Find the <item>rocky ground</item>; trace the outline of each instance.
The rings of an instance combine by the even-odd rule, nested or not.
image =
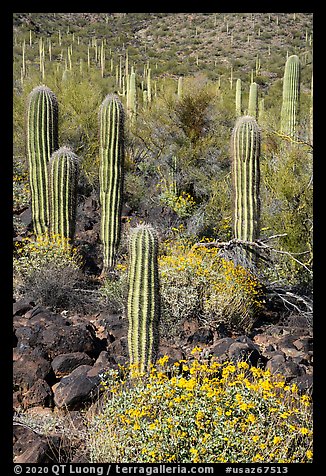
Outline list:
[[[127,335],[127,320],[122,316],[103,311],[95,315],[56,314],[25,299],[13,303],[13,364],[14,386],[13,400],[14,422],[14,462],[42,463],[54,461],[81,462],[84,455],[81,444],[87,412],[96,411],[96,403],[100,397],[101,373],[128,362]],[[194,346],[204,347],[204,354],[217,357],[219,361],[248,359],[254,365],[259,365],[275,373],[282,373],[288,382],[296,383],[300,391],[308,390],[312,393],[313,363],[313,339],[310,331],[303,327],[265,324],[254,330],[250,337],[246,335],[223,337],[217,332],[201,329],[196,322],[187,322],[183,331],[189,336],[176,345],[170,342],[161,342],[159,356],[168,355],[172,361],[187,357]]]
[[[128,323],[125,317],[107,308],[92,314],[68,311],[56,313],[50,308],[42,307],[27,297],[13,302],[13,373],[14,463],[79,462],[87,461],[87,449],[84,444],[87,418],[92,412],[97,411],[101,396],[100,388],[101,376],[107,369],[117,369],[118,365],[128,363],[127,335]],[[159,356],[168,355],[172,362],[190,356],[191,350],[196,346],[203,348],[203,356],[215,356],[219,361],[248,359],[251,363],[281,374],[291,383],[296,383],[300,391],[312,392],[313,378],[313,342],[312,331],[298,315],[287,321],[281,320],[276,312],[263,318],[249,335],[235,335],[219,330],[202,329],[197,321],[185,322],[177,340],[160,342]],[[79,205],[76,239],[81,247],[87,251],[88,260],[85,267],[91,273],[100,274],[98,229],[99,223],[98,206],[96,200],[90,198]],[[27,231],[30,226],[30,214],[27,209],[20,217]],[[19,240],[25,234],[16,232],[13,240]]]

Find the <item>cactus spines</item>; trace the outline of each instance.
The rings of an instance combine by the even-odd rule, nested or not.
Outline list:
[[[258,86],[256,82],[252,82],[250,85],[249,93],[248,108],[248,115],[253,117],[257,120],[258,114]]]
[[[127,311],[129,324],[128,333],[128,345],[129,349],[130,363],[136,365],[141,373],[145,372],[149,369],[150,363],[155,361],[158,345],[158,327],[160,316],[160,299],[157,257],[158,253],[158,242],[156,234],[153,228],[149,225],[139,225],[131,231],[129,244],[130,254],[130,258],[128,278],[128,294]]]
[[[259,127],[254,117],[248,116],[241,116],[237,120],[232,133],[231,141],[232,169],[234,196],[234,235],[236,239],[253,242],[259,237],[260,205],[259,191],[260,185],[260,169],[259,164],[261,139]]]
[[[99,171],[101,215],[101,240],[103,244],[103,272],[105,273],[114,266],[116,255],[120,240],[121,230],[121,217],[123,186],[124,154],[124,112],[122,104],[118,96],[112,94],[108,94],[103,101],[100,107],[99,114],[100,148],[100,167]]]
[[[285,65],[285,69],[283,81],[283,96],[281,114],[281,125],[280,129],[283,134],[292,138],[295,138],[298,119],[299,105],[300,83],[300,61],[298,55],[292,55],[288,57]]]
[[[41,235],[47,232],[49,215],[48,192],[48,175],[47,166],[52,153],[58,148],[58,103],[55,95],[47,86],[37,86],[31,92],[28,97],[27,103],[26,126],[26,147],[29,170],[29,178],[31,193],[32,221],[35,235]]]
[[[77,191],[79,172],[79,159],[69,147],[62,147],[53,153],[48,164],[49,182],[49,198],[50,214],[49,227],[50,235],[58,235],[73,241],[75,231],[76,219]]]
[[[241,80],[239,77],[236,82],[236,99],[235,97],[236,105],[236,114],[238,117],[241,116],[242,112],[241,95],[242,91],[241,90]]]

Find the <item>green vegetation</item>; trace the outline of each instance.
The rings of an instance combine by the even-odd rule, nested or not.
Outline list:
[[[283,380],[244,362],[219,364],[196,358],[166,367],[166,357],[156,362],[158,335],[169,344],[178,340],[184,323],[195,319],[201,328],[216,331],[225,328],[229,334],[250,333],[258,322],[278,310],[280,316],[297,313],[311,323],[313,206],[312,165],[312,15],[307,13],[290,14],[242,13],[217,14],[211,13],[15,13],[14,18],[13,152],[14,188],[14,291],[16,299],[27,295],[38,303],[60,310],[71,308],[93,313],[100,304],[129,319],[128,343],[131,368],[103,376],[103,408],[91,421],[87,438],[92,462],[311,462],[311,402]],[[28,224],[29,204],[32,218]]]
[[[89,425],[88,441],[91,463],[101,463],[109,461],[147,463],[207,463],[283,463],[296,462],[307,463],[312,461],[312,450],[311,399],[305,395],[300,396],[296,385],[288,386],[282,376],[271,376],[270,372],[249,366],[247,362],[226,362],[222,364],[215,361],[207,361],[199,357],[200,349],[194,348],[197,358],[188,361],[184,360],[169,364],[166,356],[161,358],[146,378],[134,378],[132,387],[128,385],[128,373],[134,368],[108,373],[104,376],[102,386],[106,392],[101,413],[92,418]]]

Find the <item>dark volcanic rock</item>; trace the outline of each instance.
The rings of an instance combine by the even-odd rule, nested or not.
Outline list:
[[[232,343],[228,350],[228,354],[231,361],[235,362],[240,361],[245,361],[250,362],[251,365],[257,366],[259,360],[262,360],[262,354],[257,350],[256,346],[252,346],[246,342],[237,342]]]
[[[24,395],[22,404],[25,409],[31,407],[35,406],[48,407],[52,405],[52,392],[50,387],[45,380],[38,379],[28,391]]]
[[[13,460],[15,464],[34,463],[43,464],[59,461],[58,457],[63,458],[64,450],[61,438],[57,436],[44,436],[38,434],[26,427],[14,424],[13,433]]]
[[[23,315],[28,311],[33,308],[32,301],[27,299],[24,299],[13,303],[13,316],[19,315],[19,316]]]
[[[291,359],[286,360],[284,356],[280,355],[276,355],[269,360],[266,365],[266,369],[270,370],[271,374],[280,374],[288,380],[294,377],[300,376],[304,374],[304,371],[302,367]]]
[[[227,360],[229,359],[228,352],[229,349],[231,345],[235,342],[233,338],[228,337],[224,337],[226,338],[219,339],[216,343],[210,350],[210,354],[215,357],[222,362]]]
[[[308,393],[312,395],[313,393],[313,376],[308,374],[304,374],[293,378],[291,379],[290,384],[296,384],[298,388],[300,393]]]
[[[54,358],[51,364],[54,372],[57,378],[60,378],[69,374],[76,368],[81,365],[91,365],[94,363],[94,359],[93,359],[83,352],[75,352],[73,353],[61,354]]]
[[[158,350],[157,359],[159,359],[165,356],[169,356],[169,364],[172,364],[180,360],[185,358],[184,354],[181,350],[169,345],[160,345]]]
[[[209,344],[213,342],[213,332],[209,329],[199,329],[194,333],[190,336],[188,337],[187,342],[193,344]]]
[[[116,356],[114,355],[128,356],[128,345],[127,338],[128,337],[124,336],[119,339],[118,339],[111,343],[108,347],[108,352],[112,355]]]
[[[92,367],[88,365],[81,365],[67,376],[62,378],[59,384],[53,388],[54,394],[54,402],[56,406],[60,408],[75,409],[80,408],[84,403],[88,402],[97,394],[96,390],[100,382],[99,372],[90,374]]]
[[[17,347],[22,350],[30,348],[37,348],[41,349],[47,354],[48,358],[52,360],[59,355],[63,354],[81,352],[87,353],[91,357],[97,357],[101,350],[103,350],[103,342],[97,338],[94,326],[86,320],[81,318],[75,318],[74,322],[60,315],[56,315],[41,307],[37,307],[32,309],[25,314],[25,318],[17,316],[14,321],[15,336],[17,340]]]
[[[21,354],[20,358],[14,361],[13,366],[13,383],[15,389],[21,389],[25,391],[31,388],[35,384],[37,380],[44,380],[51,384],[55,378],[50,362],[36,352],[30,351]]]

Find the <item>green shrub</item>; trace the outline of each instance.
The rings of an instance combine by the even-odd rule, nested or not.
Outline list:
[[[75,290],[76,286],[81,279],[81,271],[82,259],[76,248],[72,247],[67,239],[57,236],[49,237],[45,235],[39,235],[35,241],[28,238],[24,239],[20,242],[15,243],[13,266],[14,272],[14,294],[16,298],[26,294],[37,303],[59,309],[68,309],[83,308],[83,302],[84,296],[80,296]]]
[[[196,317],[206,325],[213,327],[222,322],[230,328],[238,331],[250,329],[255,321],[259,313],[263,308],[263,293],[261,284],[251,273],[240,266],[235,266],[233,262],[220,257],[218,249],[204,247],[192,248],[187,240],[175,240],[171,243],[166,242],[166,254],[159,258],[162,308],[162,316],[161,323],[163,335],[167,336],[176,334],[179,324],[184,320]]]
[[[136,377],[129,381],[128,370],[112,371],[103,376],[102,386],[105,392],[101,409],[89,422],[88,441],[91,463],[113,462],[120,463],[218,463],[222,462],[237,463],[306,463],[312,461],[312,432],[311,399],[305,395],[300,396],[296,385],[288,386],[282,376],[272,377],[270,372],[249,366],[246,362],[222,363],[197,359],[176,362],[173,366],[167,365],[168,357],[164,356],[151,371],[149,375]],[[194,353],[201,350],[195,347]],[[131,369],[134,376],[136,369]]]

